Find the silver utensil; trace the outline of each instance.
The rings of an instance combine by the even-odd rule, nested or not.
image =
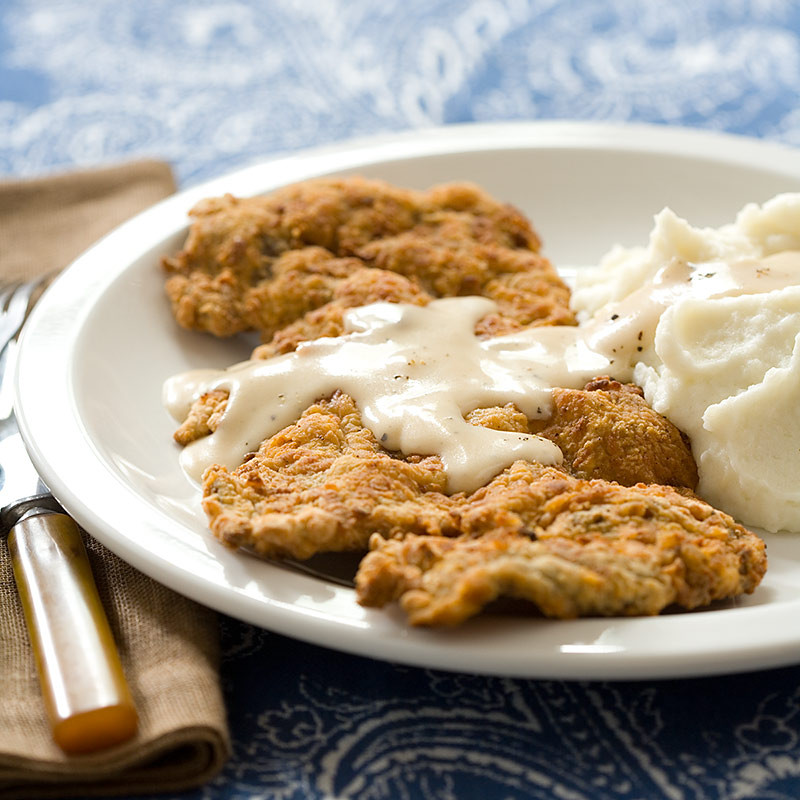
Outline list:
[[[322,581],[349,588],[353,588],[355,584],[355,577],[359,564],[366,552],[347,552],[332,552],[315,555],[304,561],[288,558],[270,558],[266,560],[275,565]]]
[[[45,707],[56,743],[69,754],[94,752],[124,742],[136,733],[138,718],[107,619],[98,594],[79,529],[41,481],[27,453],[16,420],[12,399],[19,333],[31,307],[42,288],[43,281],[0,286],[0,531],[6,535],[14,574],[36,662]]]

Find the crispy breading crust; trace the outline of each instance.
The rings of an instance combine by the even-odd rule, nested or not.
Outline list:
[[[697,467],[692,455],[688,438],[663,416],[658,414],[648,406],[639,387],[632,384],[624,384],[605,377],[593,380],[581,390],[553,389],[553,413],[545,419],[528,420],[513,404],[500,408],[476,409],[465,418],[472,423],[499,430],[536,433],[549,439],[559,446],[564,458],[564,466],[570,474],[580,478],[602,478],[626,485],[642,482],[696,488],[698,481]]]
[[[389,536],[413,533],[457,535],[465,531],[465,513],[482,494],[476,491],[467,501],[464,494],[446,495],[446,475],[438,456],[404,458],[384,450],[371,432],[364,427],[352,397],[338,392],[331,399],[317,402],[296,422],[268,440],[243,465],[231,472],[219,466],[210,467],[204,477],[204,506],[213,532],[228,545],[245,547],[264,556],[288,555],[300,559],[329,550],[365,549],[373,532]],[[692,459],[687,447],[676,432],[673,453],[657,445],[652,458],[664,459],[659,468],[677,483],[686,459]],[[627,406],[608,404],[606,416],[612,433],[630,412]],[[626,468],[609,460],[593,464],[599,477],[612,478]],[[637,420],[640,416],[662,419],[645,405],[635,412]],[[650,442],[645,437],[637,445],[645,452]],[[592,393],[575,390],[567,396],[584,396]],[[507,497],[496,497],[499,506],[506,504]],[[488,410],[504,414],[509,408]]]
[[[216,465],[205,471],[202,502],[214,534],[228,546],[244,547],[261,556],[307,558],[318,552],[366,549],[371,534],[377,531],[389,535],[408,532],[455,535],[459,533],[451,510],[454,501],[445,494],[446,477],[439,457],[398,459],[383,450],[371,432],[363,426],[353,399],[339,392],[329,400],[318,403],[306,411],[298,421],[262,444],[260,450],[232,473]]]
[[[559,470],[518,462],[472,496],[462,518],[463,533],[459,538],[409,536],[390,540],[376,534],[371,540],[371,552],[362,559],[356,579],[359,603],[379,607],[398,600],[412,625],[443,626],[459,624],[501,596],[531,600],[545,616],[561,618],[595,615],[653,615],[672,605],[690,609],[753,591],[767,570],[764,542],[729,517],[698,499],[668,487],[641,484],[627,488],[605,481],[575,479]]]
[[[607,378],[599,378],[585,386],[583,391],[557,389],[553,390],[554,412],[541,429],[535,420],[529,430],[552,440],[561,450],[572,474],[580,478],[601,477],[628,486],[639,482],[696,488],[698,481],[697,465],[692,455],[688,438],[663,416],[653,411],[644,399],[642,389],[631,384],[624,385]]]
[[[299,343],[323,337],[335,337],[345,334],[344,314],[349,309],[377,302],[388,302],[418,305],[426,305],[431,300],[431,296],[405,277],[385,270],[362,268],[340,282],[334,289],[331,301],[322,306],[307,313],[299,319],[278,331],[270,341],[255,348],[251,357],[255,359],[265,359],[295,350]]]
[[[754,590],[767,568],[763,541],[692,494],[698,474],[686,436],[646,405],[640,389],[600,377],[581,390],[554,389],[552,414],[546,420],[529,420],[514,405],[470,411],[467,421],[499,430],[535,433],[555,441],[565,457],[560,469],[517,461],[475,493],[448,495],[446,474],[438,456],[405,456],[385,451],[362,423],[353,399],[341,393],[317,402],[295,423],[267,440],[234,471],[211,465],[204,475],[203,504],[213,532],[223,543],[269,557],[305,559],[319,552],[370,549],[357,574],[358,601],[370,607],[399,601],[413,625],[458,625],[500,596],[530,600],[547,616],[656,614],[670,605],[692,608]],[[434,297],[481,294],[495,300],[498,309],[476,323],[476,336],[496,336],[534,325],[577,324],[569,306],[569,292],[549,262],[539,254],[539,239],[523,215],[470,184],[447,184],[420,193],[358,178],[304,182],[257,199],[213,198],[197,204],[184,250],[163,262],[168,275],[167,292],[179,324],[225,337],[247,329],[261,332],[263,343],[252,356],[261,359],[293,351],[302,341],[343,334],[346,309],[379,301],[426,304]],[[224,415],[228,393],[217,389],[198,399],[174,437],[183,445],[214,432]]]
[[[581,480],[562,470],[518,461],[472,495],[445,495],[446,477],[438,457],[401,459],[383,451],[369,430],[363,427],[352,398],[340,393],[310,408],[297,422],[263,444],[259,451],[232,473],[218,466],[206,470],[203,503],[213,532],[228,546],[245,548],[261,556],[304,559],[320,552],[374,548],[363,560],[356,579],[359,602],[376,607],[398,599],[414,625],[454,625],[475,614],[498,596],[518,597],[532,601],[548,616],[655,614],[671,604],[691,608],[753,590],[766,571],[763,541],[686,490],[643,484],[627,487],[605,480]]]
[[[229,195],[202,201],[190,212],[194,220],[184,247],[176,256],[162,260],[169,277],[165,286],[177,321],[184,327],[226,336],[248,330],[260,331],[266,343],[280,329],[334,299],[337,284],[362,267],[383,269],[403,275],[431,297],[482,294],[499,302],[499,312],[488,318],[479,332],[494,335],[534,324],[575,324],[568,291],[549,261],[538,253],[539,239],[524,216],[514,208],[497,202],[477,187],[463,183],[438,186],[424,192],[400,189],[379,181],[352,178],[303,182],[264,197],[238,198]]]
[[[224,413],[229,395],[227,390],[217,389],[203,394],[193,403],[185,420],[176,430],[173,437],[177,443],[186,446],[196,439],[206,436],[214,432],[218,426]]]

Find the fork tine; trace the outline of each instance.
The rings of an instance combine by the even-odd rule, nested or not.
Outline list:
[[[20,285],[20,281],[13,281],[6,284],[2,284],[2,289],[0,289],[0,314],[4,311],[7,305],[9,299]]]
[[[0,310],[0,352],[4,349],[10,340],[18,333],[24,320],[27,309],[27,303],[28,299],[25,294],[17,295],[17,287],[15,287],[8,296],[4,298],[7,302],[4,309]]]
[[[30,306],[30,301],[33,294],[43,281],[38,280],[21,284],[13,284],[0,294],[0,353],[5,349],[9,341],[17,336],[27,316]]]
[[[18,282],[4,285],[0,283],[0,432],[13,413],[13,386],[9,376],[13,375],[17,352],[15,340],[21,329],[33,304],[32,300],[39,289],[47,283],[52,276],[48,274],[37,280],[22,284]]]

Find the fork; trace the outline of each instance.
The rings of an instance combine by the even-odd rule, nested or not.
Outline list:
[[[14,282],[0,286],[0,508],[21,496],[29,489],[39,492],[47,492],[29,460],[20,436],[13,404],[14,378],[16,371],[19,334],[36,298],[52,276],[47,275],[37,280],[26,282]],[[9,473],[7,464],[13,464],[15,468]]]
[[[137,727],[137,716],[105,613],[99,598],[79,529],[42,483],[29,458],[18,428],[12,397],[19,335],[31,308],[47,281],[47,276],[35,282],[0,285],[0,531],[7,533],[9,552],[54,740],[68,754],[89,753],[121,743],[133,736]]]
[[[11,380],[4,379],[5,374],[13,375],[16,364],[17,340],[22,327],[33,304],[32,300],[37,291],[44,286],[50,276],[46,276],[38,280],[25,283],[16,282],[6,285],[0,292],[0,434],[5,431],[13,414],[13,389]]]

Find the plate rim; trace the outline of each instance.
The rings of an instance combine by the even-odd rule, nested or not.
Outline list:
[[[800,179],[800,151],[782,144],[711,131],[658,125],[549,121],[541,122],[469,123],[358,138],[264,160],[189,187],[150,207],[110,232],[72,262],[50,287],[32,313],[20,341],[20,364],[14,388],[21,432],[37,469],[66,509],[101,543],[150,577],[199,602],[243,620],[306,641],[358,655],[445,670],[532,678],[615,679],[623,680],[686,677],[782,666],[800,661],[800,636],[790,637],[757,646],[742,644],[725,651],[694,652],[691,664],[681,651],[660,653],[658,664],[629,652],[587,643],[584,651],[553,652],[531,665],[520,658],[498,666],[489,654],[462,667],[454,660],[452,642],[464,637],[414,632],[383,641],[380,649],[352,637],[343,643],[341,633],[329,621],[309,616],[307,630],[297,631],[283,609],[274,606],[264,618],[263,606],[205,582],[186,570],[179,588],[175,584],[175,570],[183,567],[144,553],[129,538],[120,538],[86,501],[76,494],[71,483],[56,466],[64,460],[54,452],[53,423],[43,424],[43,414],[53,412],[41,402],[42,371],[54,367],[47,337],[81,329],[85,316],[107,289],[133,262],[121,258],[114,268],[98,276],[97,264],[124,244],[147,242],[153,246],[186,227],[186,212],[199,199],[260,181],[268,173],[268,184],[249,194],[266,192],[285,183],[403,158],[514,148],[594,148],[693,157],[724,163],[738,162]],[[79,432],[81,422],[73,398],[73,376],[67,363],[54,372],[69,401],[57,410],[59,422],[71,421]],[[740,615],[761,617],[768,605],[736,608]],[[673,617],[683,620],[700,618],[693,614]],[[561,622],[545,621],[549,627]]]

